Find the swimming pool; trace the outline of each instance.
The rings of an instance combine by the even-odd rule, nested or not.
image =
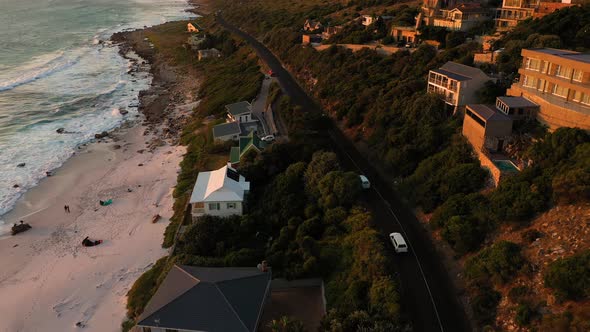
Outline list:
[[[521,171],[518,168],[512,161],[508,160],[494,160],[493,162],[498,168],[501,172],[517,172]]]

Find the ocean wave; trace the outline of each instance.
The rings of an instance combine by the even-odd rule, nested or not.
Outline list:
[[[0,77],[0,92],[13,89],[19,86],[32,82],[41,78],[46,77],[54,73],[68,68],[74,65],[79,61],[80,57],[79,55],[75,55],[75,52],[67,52],[71,55],[66,57],[65,52],[61,51],[52,54],[48,54],[37,58],[30,62],[20,67],[14,69],[12,72],[22,74],[16,74],[19,76],[4,78]]]

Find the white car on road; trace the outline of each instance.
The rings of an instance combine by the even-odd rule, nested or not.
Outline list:
[[[408,252],[408,247],[402,235],[399,233],[394,232],[389,235],[391,241],[393,245],[396,252],[397,253]]]

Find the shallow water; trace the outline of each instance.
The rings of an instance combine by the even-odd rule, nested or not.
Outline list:
[[[92,139],[95,133],[116,128],[123,120],[135,118],[138,92],[149,85],[151,78],[147,73],[127,74],[131,63],[119,55],[117,48],[106,42],[113,32],[157,24],[191,16],[184,10],[189,7],[184,0],[0,0],[0,216],[9,211],[21,195],[44,177],[46,172],[58,167],[71,156],[78,145]],[[69,133],[60,135],[55,131],[62,127]],[[120,113],[121,108],[130,112],[123,117]],[[25,163],[25,167],[16,167],[21,163]]]

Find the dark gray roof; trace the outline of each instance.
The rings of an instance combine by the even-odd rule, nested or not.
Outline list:
[[[231,114],[235,116],[240,114],[247,113],[251,112],[251,106],[249,102],[245,101],[235,103],[231,104],[225,106],[227,111]]]
[[[443,70],[449,72],[465,77],[469,78],[473,78],[481,75],[486,76],[484,72],[477,68],[450,61],[442,66],[439,70]]]
[[[217,125],[213,127],[213,134],[214,138],[226,136],[231,135],[238,135],[241,133],[241,129],[240,125],[236,122],[231,122],[229,123],[225,123]]]
[[[211,268],[184,266],[175,265],[154,295],[138,321],[138,326],[157,327],[195,331],[222,331],[251,332],[256,331],[258,320],[265,302],[270,283],[271,273],[264,273],[255,268]],[[175,296],[169,295],[171,291]]]
[[[441,69],[433,69],[432,71],[439,74],[443,75],[455,80],[460,81],[464,81],[469,80],[472,78],[464,76],[448,71]]]
[[[509,117],[498,111],[494,107],[486,105],[480,104],[470,104],[466,106],[466,107],[486,121],[492,120],[497,121],[513,121]]]
[[[500,96],[502,97],[497,97],[498,99],[499,100],[511,108],[532,107],[536,107],[540,106],[531,101],[523,97],[522,97]]]

